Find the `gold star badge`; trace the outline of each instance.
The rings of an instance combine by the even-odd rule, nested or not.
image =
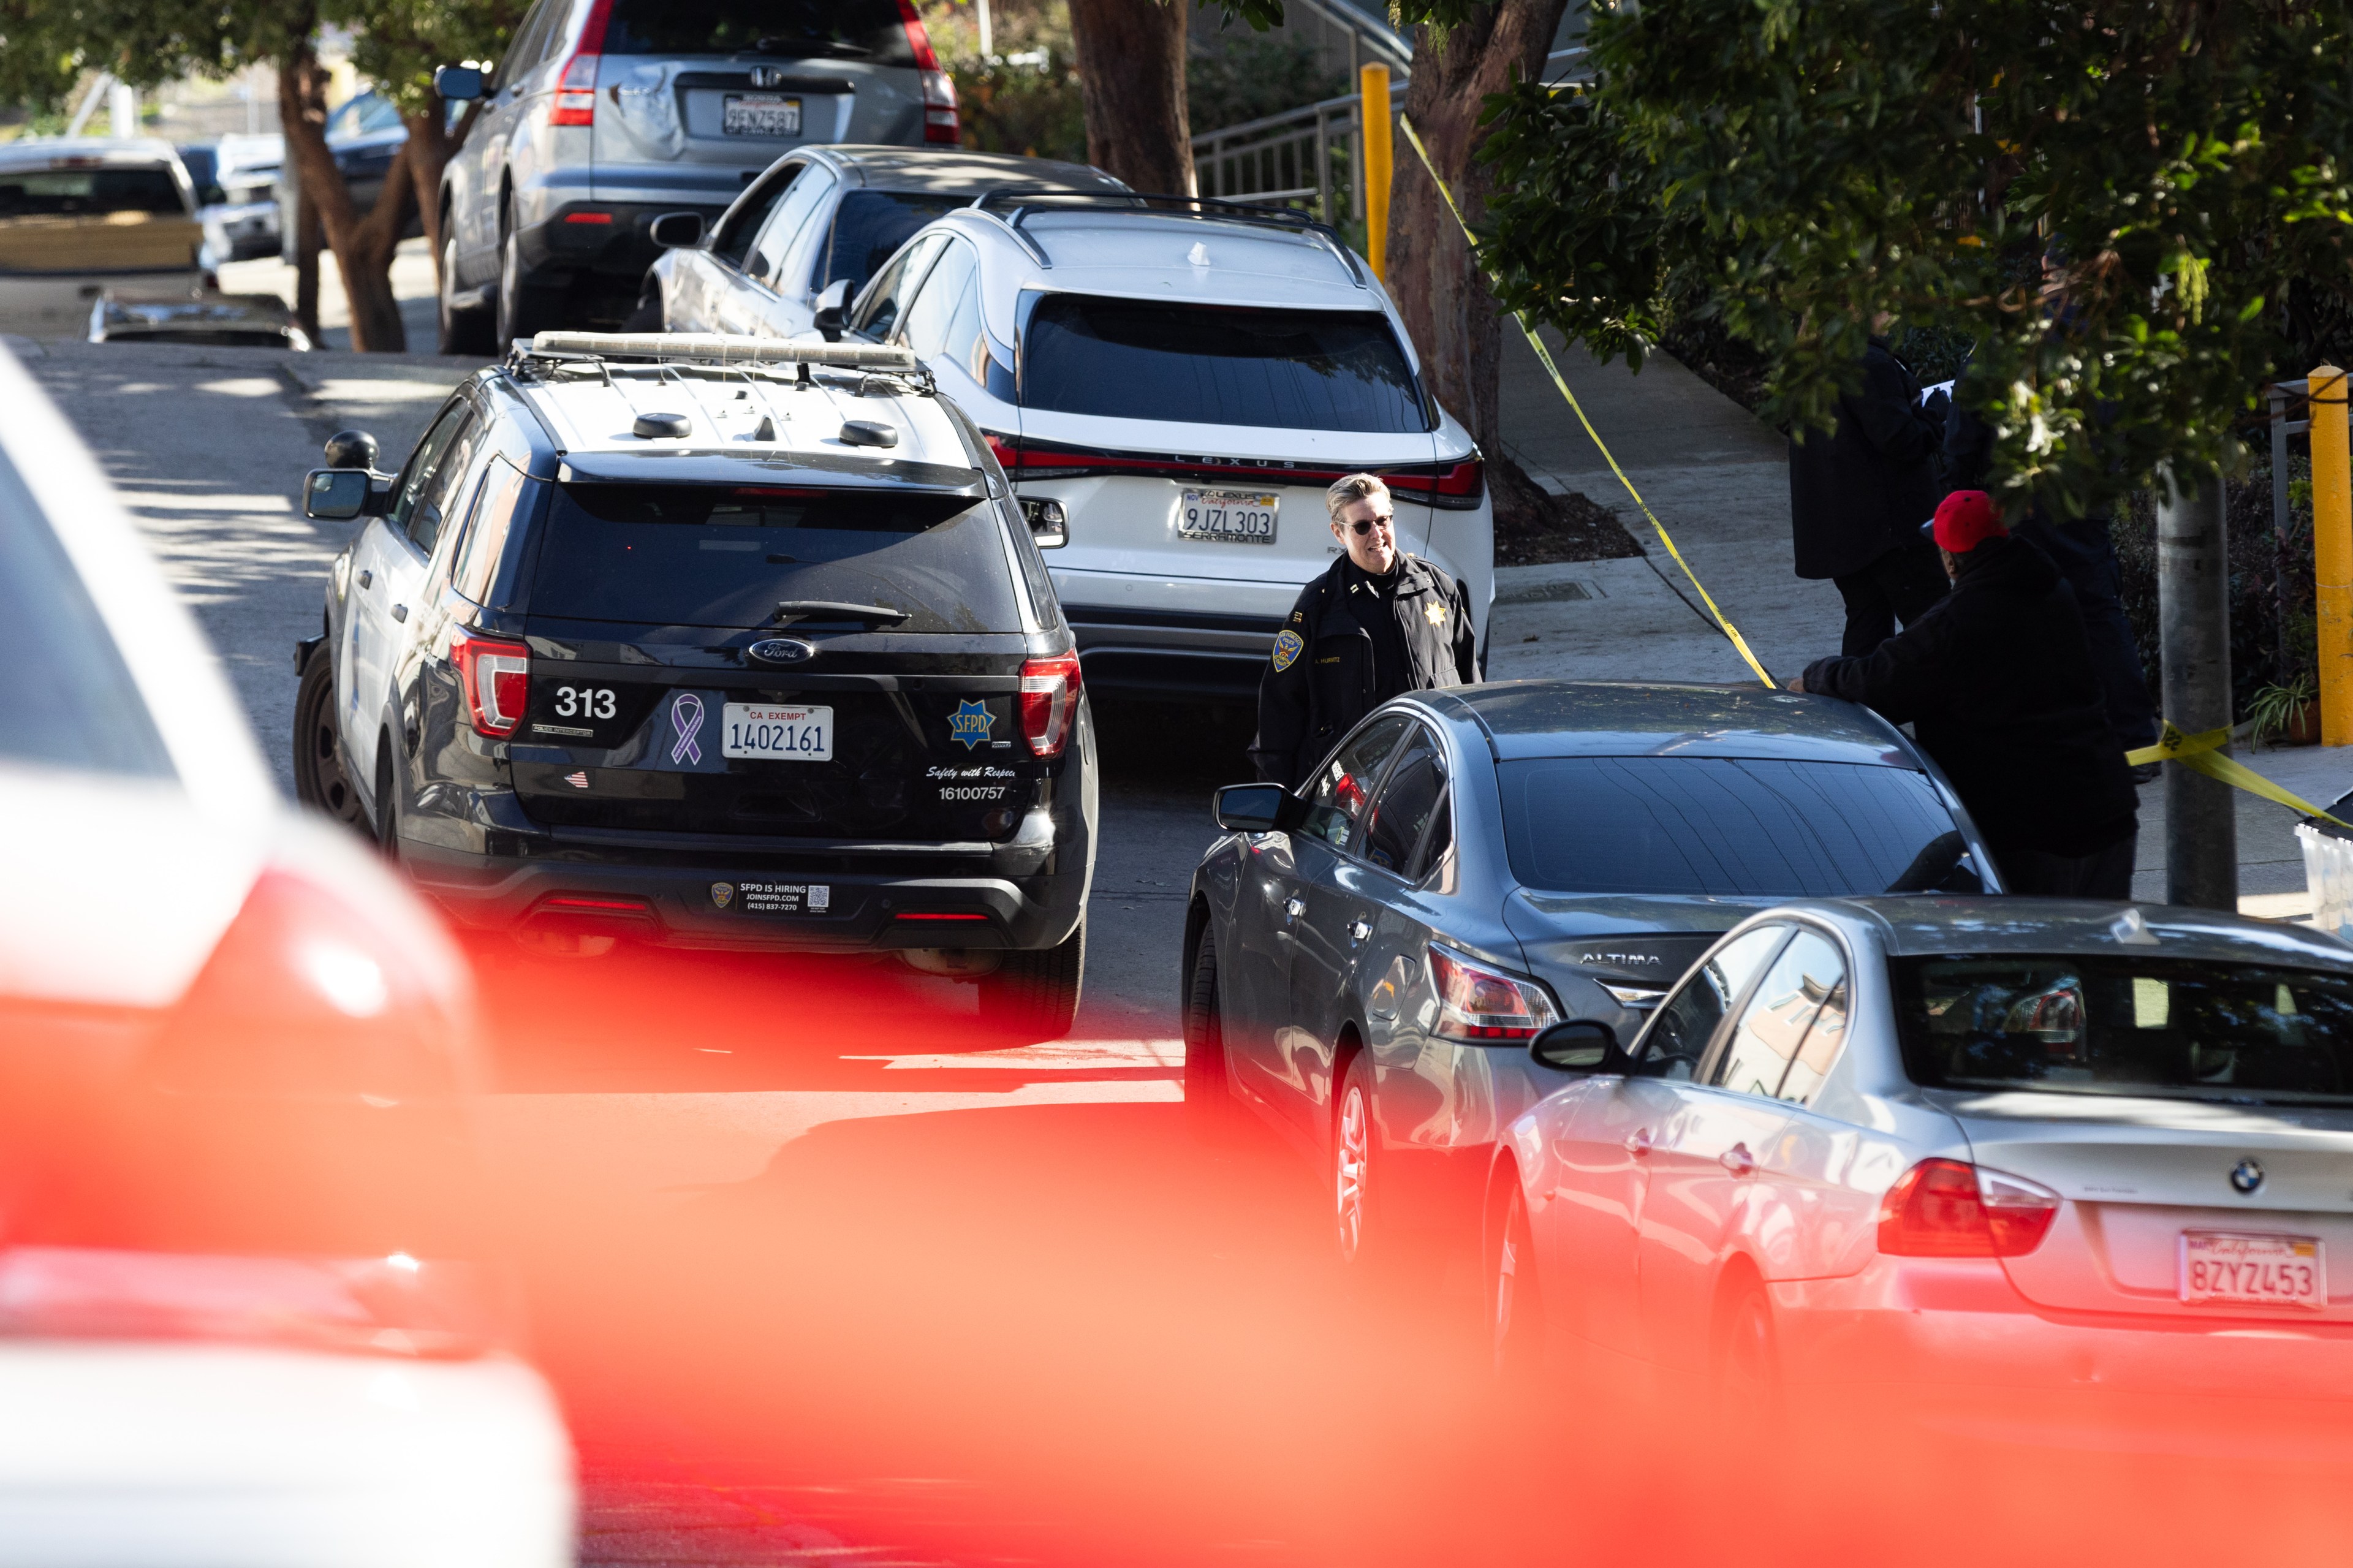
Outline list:
[[[1447,612],[1443,603],[1434,599],[1425,605],[1424,614],[1433,626],[1442,626]]]

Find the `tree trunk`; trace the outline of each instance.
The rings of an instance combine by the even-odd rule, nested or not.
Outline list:
[[[1399,136],[1387,239],[1387,283],[1420,354],[1427,383],[1440,404],[1464,425],[1493,463],[1501,459],[1499,374],[1503,325],[1497,307],[1456,221],[1409,142]],[[1427,24],[1418,26],[1404,110],[1469,221],[1476,226],[1483,213],[1491,175],[1473,157],[1485,133],[1479,122],[1486,96],[1507,88],[1514,75],[1538,77],[1565,9],[1565,0],[1503,0],[1500,5],[1474,6],[1461,24],[1437,33]]]
[[[1077,56],[1090,161],[1140,192],[1192,195],[1196,191],[1186,93],[1187,20],[1189,0],[1071,0],[1071,26]]]
[[[324,140],[324,69],[306,38],[296,45],[280,68],[281,119],[288,157],[295,159],[306,206],[316,213],[328,247],[333,251],[346,298],[353,347],[363,352],[400,352],[406,348],[405,331],[389,280],[389,270],[411,196],[411,163],[406,145],[394,159],[375,207],[364,216],[355,211],[349,189]]]

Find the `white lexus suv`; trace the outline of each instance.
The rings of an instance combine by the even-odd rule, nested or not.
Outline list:
[[[1477,446],[1426,390],[1409,335],[1381,284],[1330,229],[1289,211],[1174,198],[1029,189],[994,192],[919,230],[852,301],[840,329],[855,338],[910,346],[987,435],[1020,500],[1078,641],[1088,683],[1097,689],[1232,698],[1254,694],[1271,643],[1301,588],[1338,556],[1321,492],[1343,473],[1375,470],[1392,487],[1400,545],[1464,580],[1483,637],[1493,584],[1492,511]]]

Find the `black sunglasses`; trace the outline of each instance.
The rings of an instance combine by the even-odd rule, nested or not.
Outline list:
[[[1356,520],[1349,525],[1355,534],[1361,537],[1368,534],[1376,525],[1393,529],[1393,514],[1381,514],[1372,518]]]

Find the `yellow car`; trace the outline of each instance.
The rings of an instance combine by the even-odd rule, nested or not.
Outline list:
[[[162,141],[88,139],[24,142],[0,147],[0,330],[39,335],[83,335],[95,300],[106,289],[130,286],[143,294],[199,290],[206,281],[206,259],[191,181],[174,148]]]

